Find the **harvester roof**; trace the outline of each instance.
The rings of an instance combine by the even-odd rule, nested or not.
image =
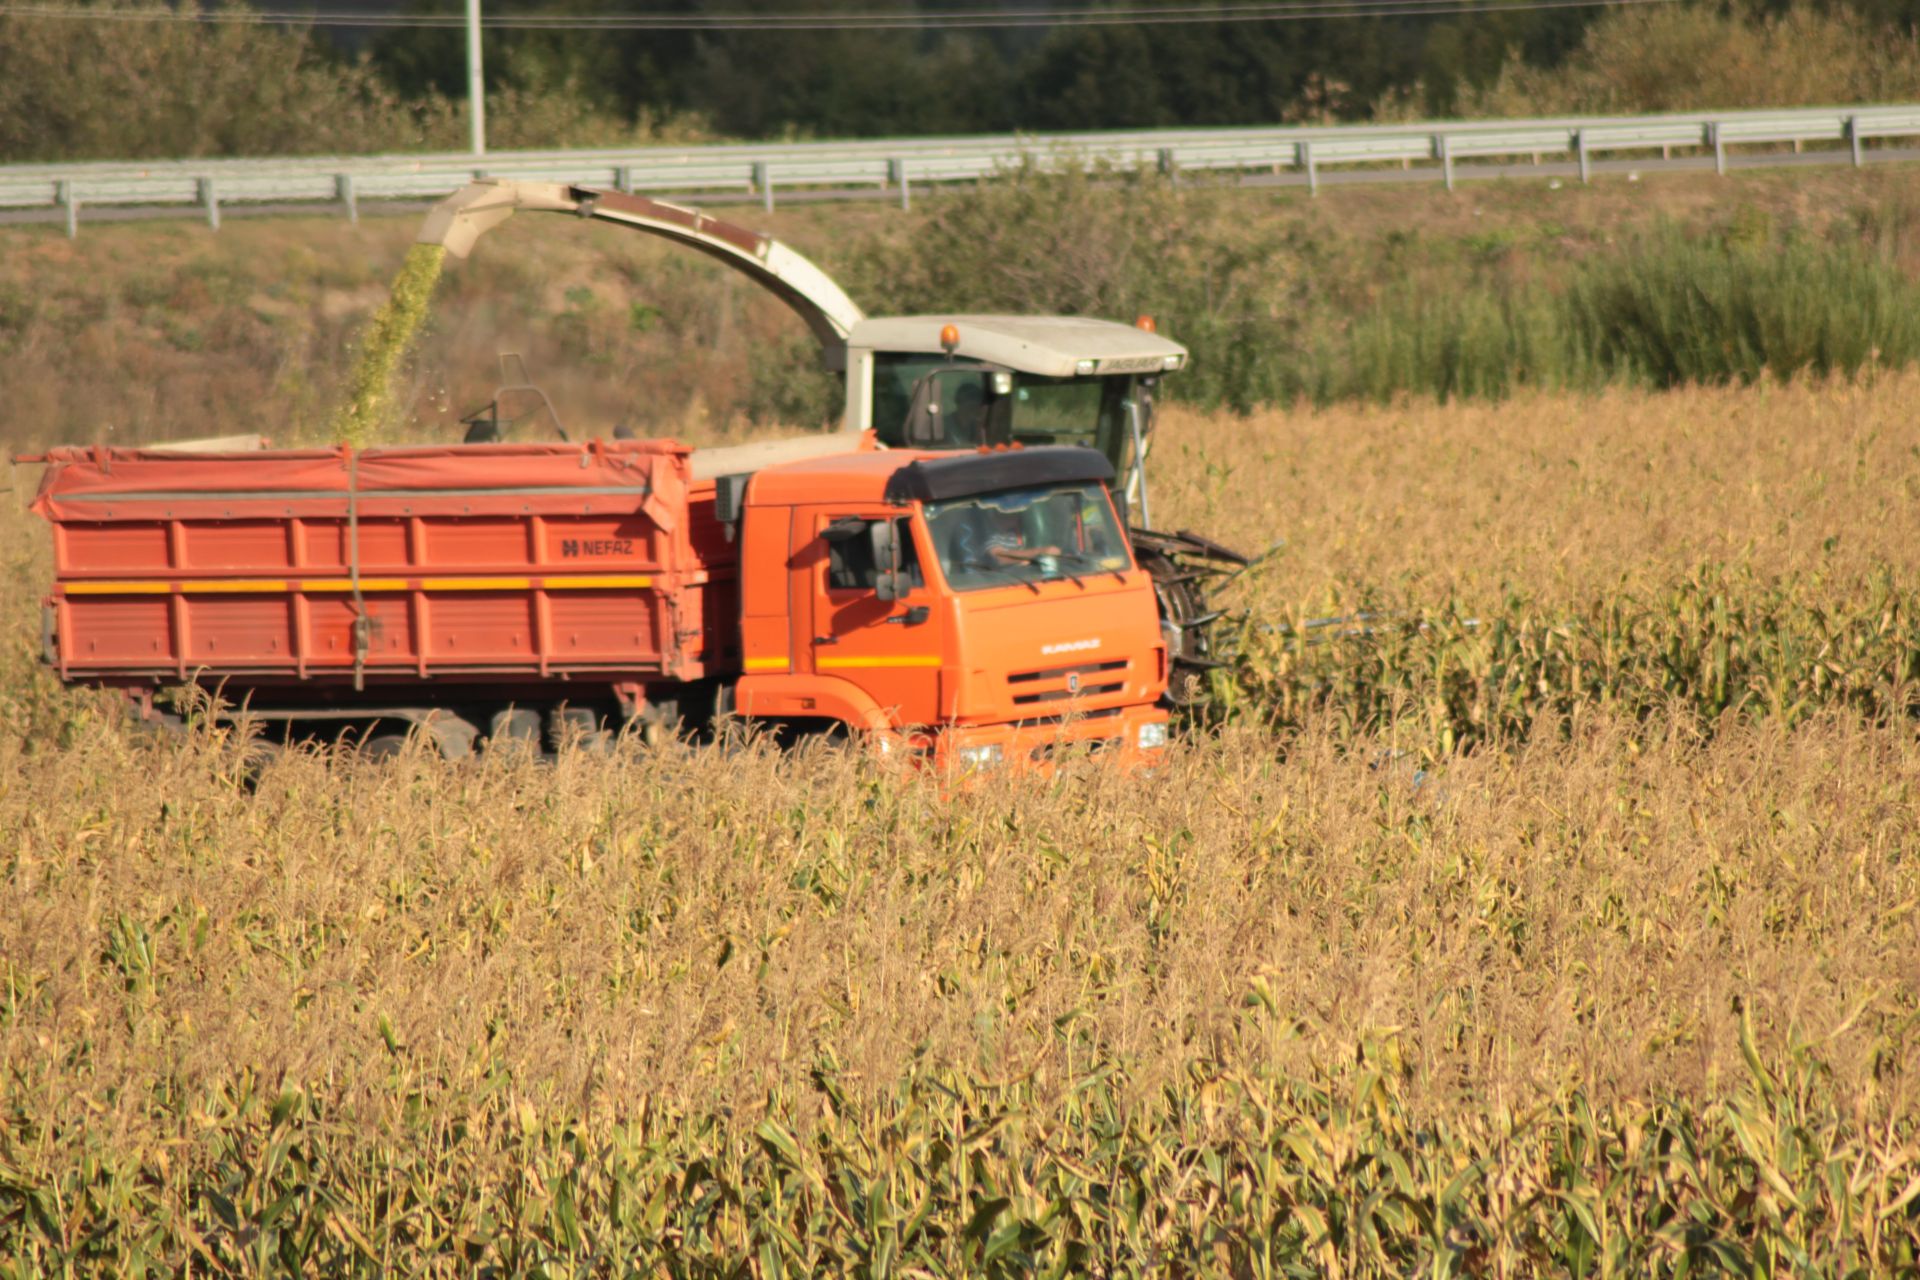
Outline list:
[[[1043,376],[1070,377],[1083,372],[1080,362],[1095,360],[1094,373],[1151,373],[1166,370],[1168,357],[1178,357],[1183,364],[1188,350],[1181,344],[1141,328],[1112,321],[1086,318],[950,314],[862,319],[851,328],[848,346],[887,352],[942,354],[941,336],[943,328],[952,325],[960,338],[953,355]]]

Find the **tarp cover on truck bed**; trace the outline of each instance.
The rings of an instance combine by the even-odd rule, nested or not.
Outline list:
[[[33,510],[53,521],[149,520],[184,515],[239,518],[339,516],[350,498],[359,517],[426,515],[455,516],[480,511],[534,515],[583,515],[643,512],[664,530],[672,530],[685,511],[688,447],[672,440],[351,449],[347,447],[219,453],[184,453],[155,450],[64,447],[51,450]]]

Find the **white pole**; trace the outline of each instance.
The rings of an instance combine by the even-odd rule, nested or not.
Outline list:
[[[468,84],[470,111],[471,151],[476,156],[486,155],[486,137],[480,16],[480,0],[467,0],[466,13]]]

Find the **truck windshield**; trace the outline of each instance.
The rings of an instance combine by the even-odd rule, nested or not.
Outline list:
[[[927,525],[946,582],[956,591],[1081,577],[1093,573],[1126,571],[1132,563],[1104,486],[1094,483],[1023,488],[926,504]]]

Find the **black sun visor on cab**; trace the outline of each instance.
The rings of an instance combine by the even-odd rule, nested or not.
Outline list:
[[[897,504],[913,501],[942,501],[976,494],[1050,484],[1095,481],[1110,484],[1115,475],[1109,462],[1099,451],[1081,446],[1045,446],[963,454],[912,462],[892,473],[885,490],[885,501]]]

